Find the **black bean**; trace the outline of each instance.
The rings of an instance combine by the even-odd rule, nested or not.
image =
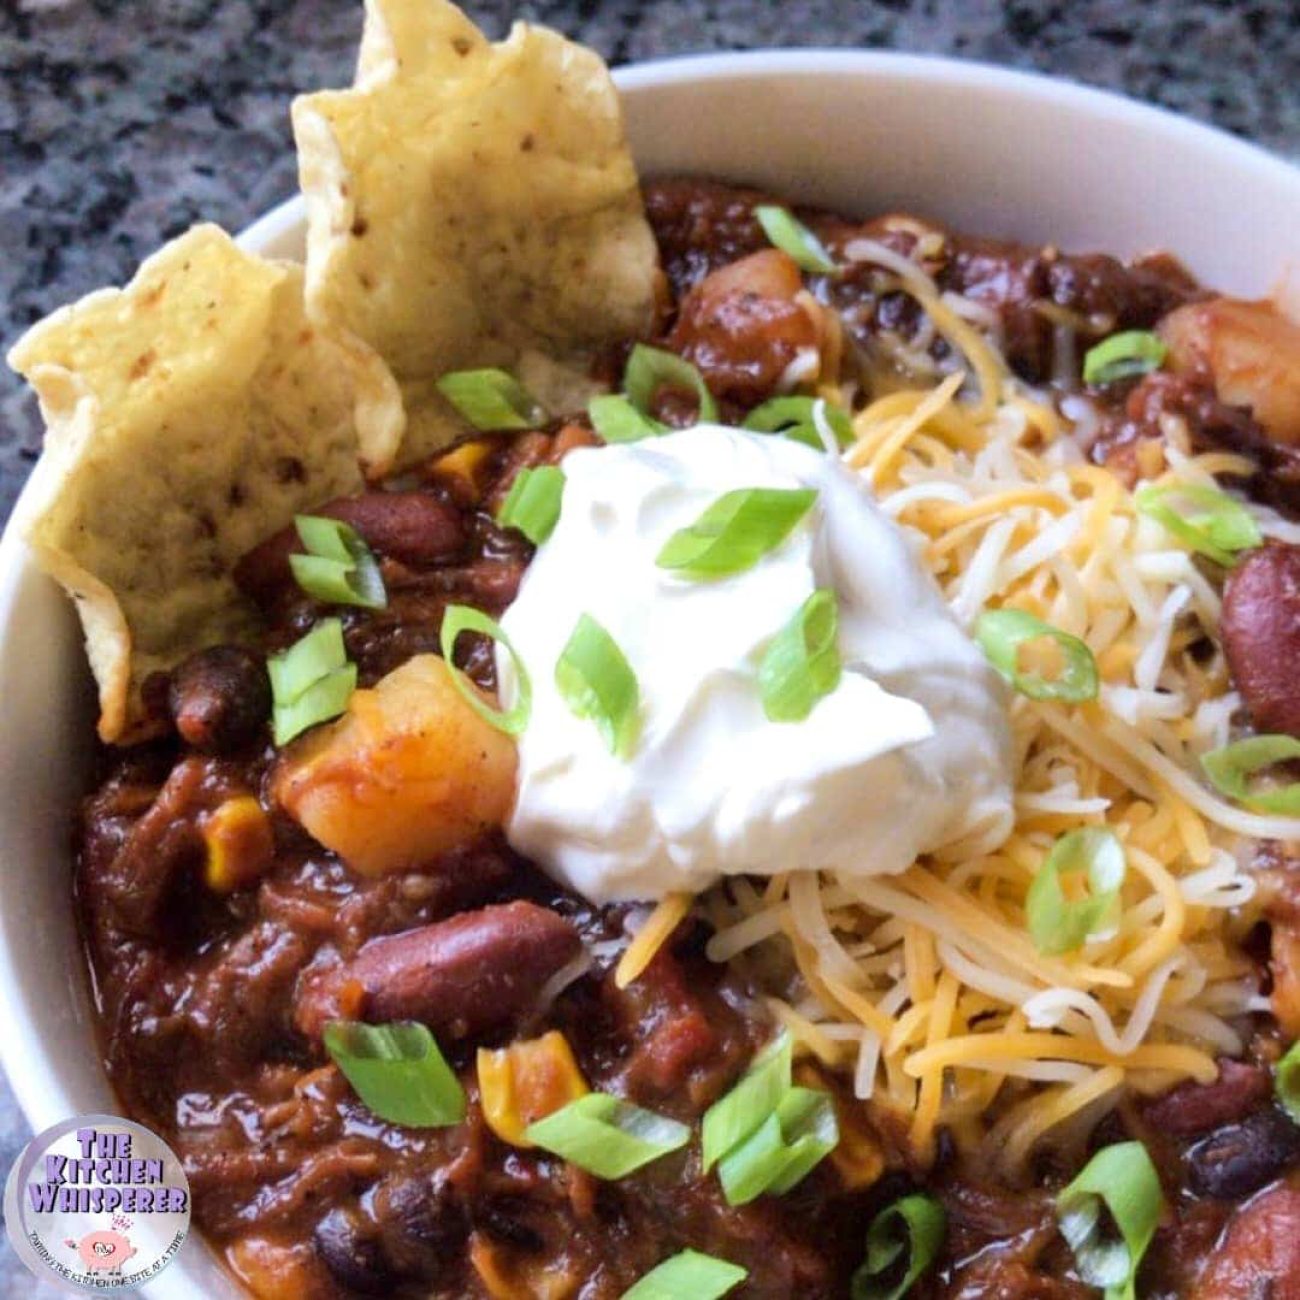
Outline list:
[[[461,1200],[444,1175],[386,1180],[373,1197],[373,1213],[380,1227],[390,1262],[407,1276],[433,1276],[443,1268],[449,1258],[460,1252],[469,1233],[468,1217]]]
[[[529,1222],[531,1203],[522,1197],[498,1196],[481,1201],[474,1208],[475,1227],[502,1242],[530,1252],[543,1250],[545,1239],[535,1226]]]
[[[264,658],[244,648],[227,644],[198,651],[180,664],[172,673],[169,691],[169,708],[181,738],[194,748],[209,754],[229,754],[250,742],[266,725],[271,709],[271,693]]]
[[[1186,1155],[1192,1189],[1198,1194],[1224,1200],[1239,1200],[1252,1194],[1279,1176],[1300,1153],[1300,1130],[1276,1107],[1267,1107],[1239,1123],[1225,1126],[1193,1145]]]
[[[390,1294],[399,1280],[388,1264],[378,1237],[363,1231],[352,1214],[340,1207],[330,1211],[318,1222],[313,1235],[314,1244],[319,1256],[336,1279],[349,1290],[366,1295]]]

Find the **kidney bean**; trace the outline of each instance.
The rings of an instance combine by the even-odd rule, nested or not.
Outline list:
[[[466,539],[461,515],[454,505],[429,492],[419,491],[370,491],[354,497],[340,498],[313,509],[310,513],[338,519],[352,526],[375,552],[414,568],[424,568],[459,557],[464,550]],[[293,580],[287,558],[303,549],[292,525],[271,536],[245,555],[235,567],[234,578],[242,590],[261,607],[272,607]]]
[[[1224,1127],[1189,1148],[1187,1158],[1191,1187],[1199,1194],[1225,1200],[1238,1200],[1253,1193],[1279,1176],[1300,1153],[1300,1130],[1278,1109],[1270,1106],[1241,1122]]]
[[[487,907],[409,931],[370,940],[354,958],[301,989],[296,1018],[302,1032],[317,1035],[325,1022],[339,1014],[340,998],[366,1021],[417,1020],[449,1038],[466,1038],[517,1020],[531,1008],[543,983],[580,952],[581,939],[572,925],[548,909],[523,900]]]
[[[1190,1300],[1300,1300],[1300,1190],[1279,1185],[1237,1210],[1221,1242],[1210,1255]]]
[[[210,647],[191,655],[172,672],[168,692],[168,708],[184,742],[206,754],[229,754],[252,740],[265,726],[271,712],[271,692],[264,658],[240,646],[223,645]]]
[[[1145,1119],[1155,1131],[1174,1137],[1187,1138],[1198,1137],[1222,1126],[1241,1121],[1271,1098],[1273,1087],[1269,1072],[1262,1067],[1225,1058],[1221,1060],[1219,1077],[1210,1084],[1184,1083],[1146,1106]]]
[[[1231,671],[1257,730],[1300,736],[1300,678],[1295,669],[1300,660],[1300,546],[1275,542],[1250,553],[1229,575],[1225,590],[1221,628],[1223,644]]]

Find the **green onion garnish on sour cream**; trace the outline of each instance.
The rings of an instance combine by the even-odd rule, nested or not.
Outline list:
[[[620,648],[607,631],[585,612],[579,619],[556,665],[555,679],[558,690],[575,715],[593,720],[612,754],[625,757],[635,745],[639,724],[639,691],[636,675]]]
[[[657,553],[656,564],[690,579],[703,580],[725,577],[748,569],[781,544],[810,510],[818,494],[811,489],[746,488],[723,493],[691,525],[674,533]]]
[[[806,600],[768,646],[760,666],[759,685],[765,714],[772,722],[799,722],[806,718],[820,699],[834,691],[841,678],[841,659],[836,643],[838,628],[838,609],[834,592],[820,588]]]

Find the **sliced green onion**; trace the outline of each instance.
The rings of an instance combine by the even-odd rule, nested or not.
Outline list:
[[[1300,815],[1300,783],[1293,783],[1270,789],[1252,790],[1249,783],[1254,774],[1276,764],[1300,758],[1300,740],[1287,735],[1267,734],[1247,738],[1210,751],[1202,756],[1201,764],[1208,777],[1220,792],[1258,811],[1284,815]]]
[[[811,489],[783,489],[753,488],[728,491],[706,508],[693,524],[672,534],[656,556],[656,565],[695,580],[718,578],[744,571],[782,543],[813,505],[818,493]]]
[[[466,1113],[466,1094],[426,1026],[413,1022],[396,1022],[377,1026],[353,1021],[334,1021],[324,1026],[324,1046],[363,1103],[381,1120],[409,1127],[445,1127],[461,1123]]]
[[[1099,676],[1093,654],[1085,643],[1026,612],[1009,609],[986,611],[976,623],[975,637],[993,667],[1022,694],[1032,699],[1082,702],[1096,698],[1099,690]],[[1054,641],[1064,659],[1064,668],[1058,676],[1048,679],[1033,671],[1021,671],[1019,657],[1022,646],[1045,638]]]
[[[295,580],[306,593],[325,603],[346,604],[369,608],[383,608],[387,602],[382,576],[377,561],[363,538],[352,527],[341,521],[322,516],[297,515],[294,522],[297,533],[308,554],[290,554],[289,561]]]
[[[793,1043],[788,1032],[782,1031],[754,1060],[745,1075],[728,1093],[708,1108],[702,1120],[702,1166],[706,1174],[720,1158],[753,1135],[765,1120],[774,1113],[782,1098],[792,1087]]]
[[[851,1284],[851,1300],[901,1300],[932,1264],[942,1247],[946,1230],[946,1214],[940,1202],[926,1194],[912,1193],[899,1199],[876,1215],[868,1229],[866,1260],[854,1274]]]
[[[826,449],[817,422],[819,414],[840,448],[848,447],[855,439],[848,413],[840,406],[806,396],[792,395],[772,398],[752,410],[743,422],[742,427],[753,432],[776,433],[819,450]]]
[[[504,631],[497,622],[481,611],[467,605],[453,604],[445,609],[440,636],[440,646],[454,685],[466,701],[486,722],[509,735],[520,735],[526,727],[531,714],[532,692],[531,681],[525,666]],[[454,663],[454,653],[457,640],[463,632],[475,632],[483,634],[505,646],[513,661],[517,678],[516,686],[517,702],[509,711],[498,710],[487,704],[479,690]]]
[[[497,514],[497,522],[504,527],[514,527],[535,545],[539,545],[549,537],[559,519],[565,480],[563,470],[555,466],[542,466],[535,468],[524,468],[516,476],[506,497]]]
[[[697,399],[697,420],[702,423],[717,422],[718,408],[699,371],[688,361],[674,353],[642,344],[636,344],[630,355],[624,371],[624,391],[636,409],[644,415],[648,415],[654,398],[661,388],[693,392]]]
[[[1275,1084],[1276,1094],[1281,1104],[1295,1122],[1300,1125],[1300,1041],[1296,1041],[1278,1062],[1275,1071]]]
[[[266,660],[273,701],[272,721],[273,737],[277,745],[284,745],[310,727],[338,716],[344,711],[356,685],[356,666],[347,662],[341,622],[336,617],[320,621],[294,645]]]
[[[1140,376],[1159,369],[1167,355],[1167,347],[1157,335],[1148,331],[1134,330],[1113,335],[1090,349],[1085,356],[1082,375],[1086,384],[1098,386],[1113,383],[1119,380]]]
[[[436,382],[438,390],[466,421],[478,429],[485,431],[530,429],[545,423],[548,413],[509,373],[496,367],[452,372],[444,375]]]
[[[798,1184],[840,1141],[833,1101],[825,1092],[799,1087],[788,1088],[776,1108],[747,1139],[730,1149],[718,1162],[718,1173],[726,1200],[733,1206],[745,1205],[765,1193],[782,1194]]]
[[[821,241],[786,208],[774,205],[759,205],[754,210],[754,214],[771,243],[792,258],[801,269],[814,273],[836,274],[838,267]]]
[[[596,433],[608,444],[634,442],[648,438],[661,436],[669,431],[669,427],[638,410],[626,397],[619,395],[600,395],[589,400],[588,414]]]
[[[594,721],[612,754],[625,758],[634,747],[640,728],[640,698],[637,678],[618,644],[596,620],[584,613],[580,617],[555,666],[555,682],[561,696],[575,716]]]
[[[332,671],[312,684],[295,700],[288,704],[275,706],[273,710],[273,737],[276,744],[282,746],[311,727],[339,716],[345,711],[357,684],[357,667],[350,663],[341,668]]]
[[[791,1087],[779,1105],[776,1114],[788,1152],[784,1167],[766,1190],[772,1195],[782,1195],[798,1185],[838,1145],[840,1137],[834,1104],[830,1095],[820,1090],[797,1087]]]
[[[842,665],[837,645],[838,609],[834,593],[820,588],[808,598],[768,645],[759,670],[759,688],[765,715],[772,722],[797,722],[805,719],[820,699],[834,691],[840,681]]]
[[[787,1150],[783,1137],[780,1120],[775,1111],[766,1117],[761,1125],[749,1138],[722,1157],[717,1167],[727,1203],[734,1206],[746,1204],[763,1194],[784,1171],[787,1159]]]
[[[1126,868],[1124,849],[1115,833],[1103,827],[1084,827],[1061,836],[1055,843],[1030,885],[1025,903],[1029,933],[1039,951],[1049,956],[1075,951],[1114,917]],[[1090,896],[1076,900],[1066,899],[1061,877],[1086,871]]]
[[[1168,531],[1195,551],[1226,567],[1234,566],[1239,552],[1260,546],[1263,539],[1255,519],[1243,505],[1217,488],[1199,484],[1144,485],[1135,495],[1135,506],[1139,512],[1159,522]]]
[[[1155,1232],[1163,1207],[1163,1195],[1156,1170],[1142,1142],[1133,1141],[1109,1146],[1098,1152],[1074,1181],[1059,1194],[1056,1205],[1060,1231],[1072,1249],[1080,1276],[1090,1286],[1105,1288],[1107,1300],[1133,1300],[1136,1272]],[[1106,1231],[1101,1217],[1104,1206],[1119,1234],[1117,1239]]]
[[[295,581],[304,592],[322,603],[372,605],[370,600],[358,598],[358,593],[351,584],[357,569],[353,563],[293,552],[289,557],[289,563]]]
[[[746,1269],[709,1255],[687,1249],[658,1265],[623,1294],[620,1300],[719,1300],[748,1277]]]
[[[605,1180],[617,1180],[689,1143],[690,1127],[603,1093],[588,1093],[525,1129],[526,1140]]]
[[[287,649],[268,658],[267,667],[274,698],[277,703],[288,703],[296,699],[315,681],[347,663],[342,624],[338,618],[326,618],[317,622],[310,631]]]

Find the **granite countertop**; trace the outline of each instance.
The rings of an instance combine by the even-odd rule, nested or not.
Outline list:
[[[286,107],[295,91],[348,82],[362,15],[359,0],[5,0],[0,12],[0,340],[7,344],[29,323],[92,288],[124,280],[142,257],[201,217],[236,229],[292,192],[296,183]],[[468,0],[465,7],[495,36],[516,16],[545,22],[587,42],[616,64],[680,52],[790,45],[870,47],[952,55],[1056,73],[1163,104],[1293,155],[1300,155],[1300,11],[1293,0],[1145,0],[1078,0],[1073,4],[1024,0],[545,0],[528,4]],[[0,521],[6,517],[40,445],[35,407],[6,371],[0,378]],[[0,1088],[0,1173],[7,1170],[27,1130],[7,1092]],[[0,1298],[36,1295],[32,1281],[6,1250],[0,1265]]]

